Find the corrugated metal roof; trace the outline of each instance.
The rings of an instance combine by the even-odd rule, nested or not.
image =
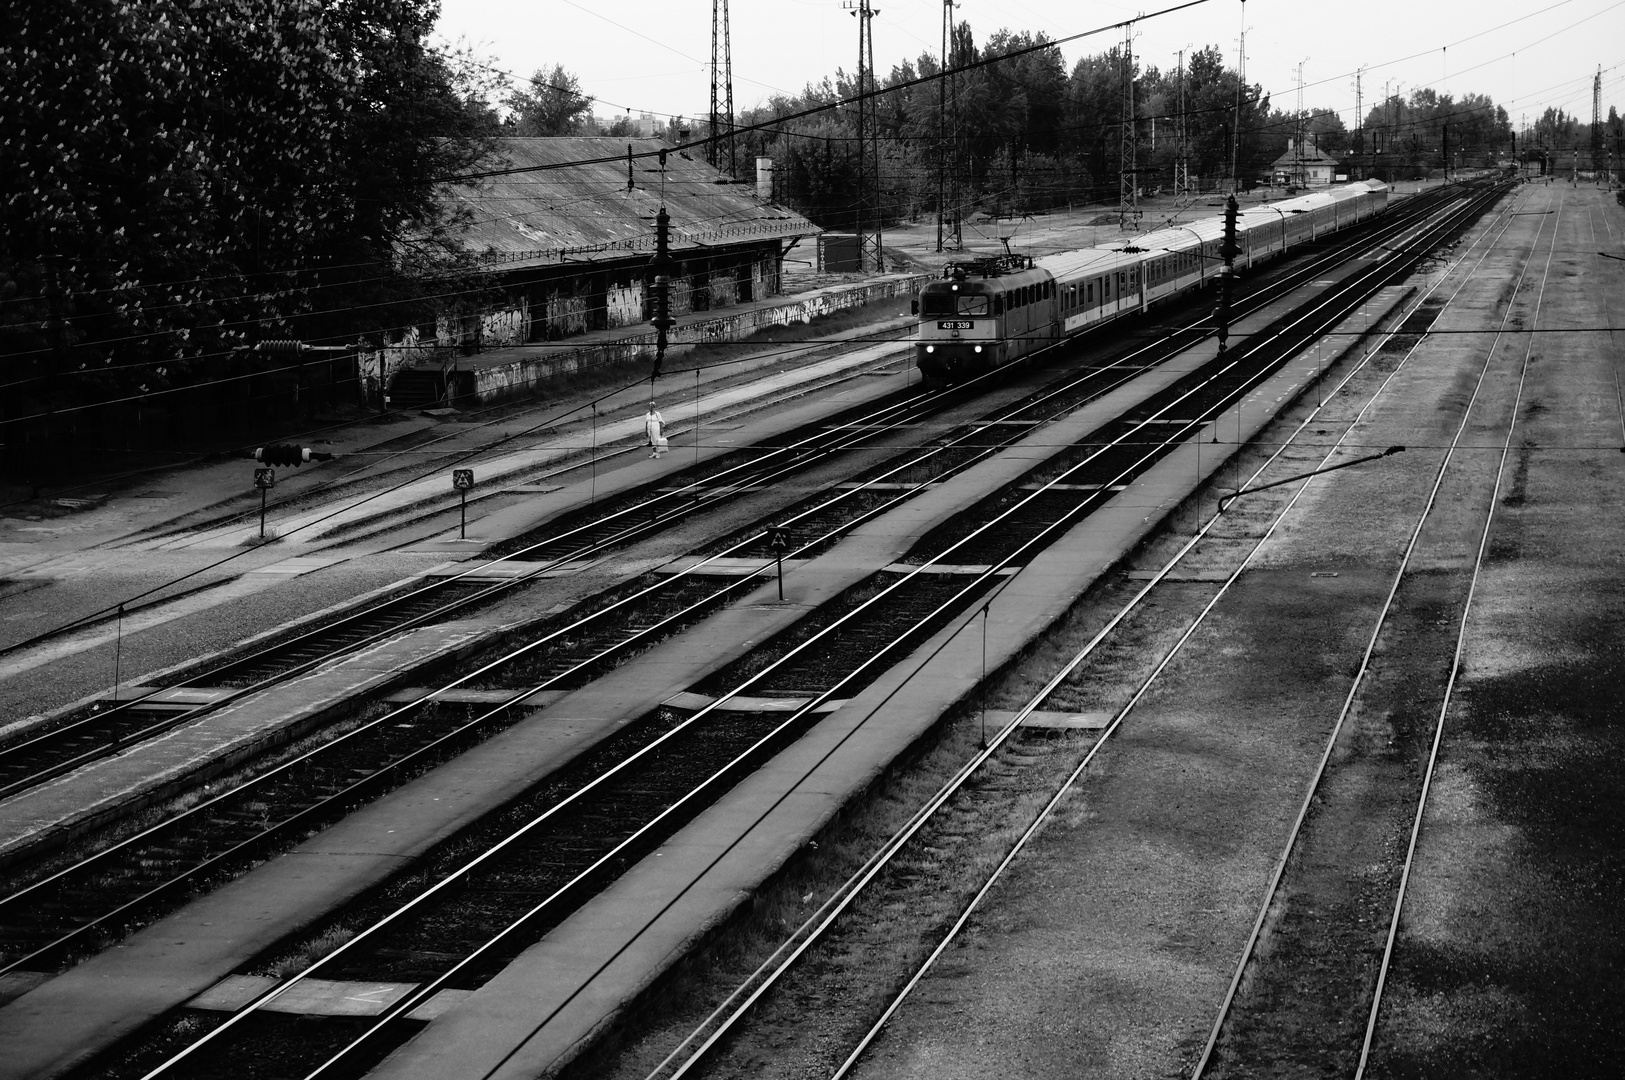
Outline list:
[[[1067,279],[1086,273],[1104,273],[1121,266],[1138,265],[1139,256],[1099,246],[1047,255],[1036,260],[1036,266],[1048,271],[1057,279]]]
[[[663,140],[580,137],[496,139],[504,168],[552,167],[494,177],[451,188],[451,197],[472,211],[473,220],[464,237],[470,251],[489,252],[496,262],[513,265],[606,261],[654,251],[654,217],[663,201],[673,221],[673,252],[818,233],[818,227],[791,210],[761,202],[750,185],[731,183],[692,151],[669,152],[663,181],[657,157],[635,157],[631,164],[634,190],[627,191],[627,145],[637,155],[670,148]]]

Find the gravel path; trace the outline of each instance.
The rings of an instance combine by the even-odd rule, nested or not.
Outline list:
[[[1625,1047],[1625,718],[1625,596],[1619,589],[1625,494],[1617,379],[1624,361],[1617,334],[1542,334],[1532,355],[1532,382],[1469,630],[1459,691],[1451,711],[1375,1051],[1372,1076],[1511,1075],[1526,1077],[1618,1076]],[[1625,267],[1583,254],[1625,234],[1625,211],[1599,191],[1573,189],[1562,229],[1543,326],[1611,326],[1625,295]]]
[[[1026,1076],[1178,1076],[1187,1072],[1205,1039],[1292,816],[1344,695],[1398,558],[1484,354],[1460,334],[1428,341],[1353,442],[1374,448],[1396,441],[1413,447],[1404,457],[1334,475],[1313,485],[1282,531],[1127,724],[1058,819],[1003,886],[974,929],[893,1022],[856,1074],[865,1077],[973,1077],[998,1069]],[[1367,816],[1370,807],[1391,805],[1386,787],[1406,775],[1404,760],[1391,762],[1389,739],[1405,734],[1393,711],[1404,700],[1405,672],[1439,667],[1434,656],[1406,657],[1404,640],[1428,637],[1459,597],[1461,552],[1434,542],[1408,617],[1385,657],[1385,691],[1338,759],[1348,766],[1318,823],[1324,837],[1316,867],[1286,899],[1263,943],[1264,966],[1305,943],[1328,956],[1367,954],[1387,925],[1380,899],[1358,923],[1366,885],[1392,874],[1397,856],[1389,815]],[[1233,1075],[1321,1075],[1327,1034],[1364,1025],[1360,991],[1325,981],[1306,986],[1255,979],[1243,984],[1243,998],[1277,1046],[1297,1038],[1295,1054],[1233,1061]],[[1452,537],[1483,508],[1496,454],[1473,452],[1447,492],[1435,530]],[[1488,264],[1473,283],[1479,325],[1487,324],[1507,263]],[[1516,372],[1495,372],[1485,429],[1510,405]],[[1537,228],[1534,217],[1511,233],[1527,247]],[[1589,919],[1552,931],[1579,939]],[[1171,601],[1160,617],[1173,625],[1185,615]],[[1272,1019],[1294,1025],[1285,1035],[1268,1030]],[[1493,1024],[1496,1009],[1473,1014]]]

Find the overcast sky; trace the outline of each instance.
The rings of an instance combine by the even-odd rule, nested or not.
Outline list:
[[[1233,67],[1245,15],[1247,81],[1263,84],[1277,107],[1290,110],[1297,104],[1297,66],[1303,62],[1304,107],[1336,108],[1353,125],[1356,69],[1363,66],[1366,107],[1381,97],[1386,84],[1407,94],[1419,85],[1454,94],[1487,93],[1518,121],[1554,105],[1590,121],[1592,76],[1603,67],[1603,115],[1611,103],[1625,111],[1625,0],[1342,0],[1210,0],[1171,14],[1153,15],[1180,0],[1129,4],[1089,0],[958,0],[954,18],[969,22],[979,44],[1000,27],[1061,38],[1104,27],[1143,12],[1150,17],[1136,23],[1135,49],[1143,63],[1173,69],[1178,51],[1217,43]],[[522,76],[559,62],[578,76],[601,118],[625,109],[702,117],[708,110],[711,4],[698,0],[443,0],[440,34],[447,41],[465,39],[494,66]],[[730,0],[735,110],[763,103],[775,92],[793,93],[839,68],[856,69],[857,21],[843,10],[843,0]],[[884,74],[897,62],[940,51],[942,0],[873,0],[875,66]],[[1123,39],[1118,28],[1062,45],[1069,71],[1079,57],[1104,50]]]

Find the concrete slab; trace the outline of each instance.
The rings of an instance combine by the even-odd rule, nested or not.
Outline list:
[[[765,573],[776,573],[777,568],[774,559],[758,557],[724,557],[707,559],[702,556],[687,556],[669,561],[658,568],[658,573],[671,574],[690,573],[710,576],[747,577]],[[791,558],[782,560],[784,573],[789,574],[805,565],[808,560]]]
[[[960,564],[943,564],[937,563],[923,564],[895,563],[884,567],[885,572],[904,574],[915,572],[942,575],[977,576],[988,573],[992,569],[992,565]],[[997,571],[997,576],[1009,576],[1018,572],[1020,568],[1015,566],[1008,566]]]
[[[22,850],[84,829],[115,814],[195,784],[204,776],[217,774],[267,746],[293,738],[360,695],[377,691],[410,677],[413,668],[454,654],[493,631],[492,624],[468,621],[417,628],[279,686],[253,694],[131,749],[0,801],[0,862],[13,858]]]
[[[415,989],[417,984],[409,983],[336,981],[307,977],[295,983],[262,1007],[265,1011],[300,1015],[354,1017],[376,1016]],[[186,1003],[186,1007],[212,1011],[235,1011],[276,986],[280,980],[264,976],[233,975]]]
[[[275,575],[298,576],[316,571],[348,560],[348,555],[318,555],[293,557],[250,571],[250,573]]]
[[[598,560],[574,560],[559,564],[516,560],[505,560],[481,566],[468,566],[457,564],[444,564],[429,571],[427,576],[438,578],[455,577],[472,581],[507,581],[533,574],[540,578],[566,576],[580,572],[595,565]]]
[[[499,705],[512,701],[521,691],[517,689],[473,689],[460,687],[447,690],[438,690],[428,687],[411,687],[393,692],[384,699],[389,704],[412,704],[423,700],[433,695],[434,700],[442,702],[481,705]],[[554,702],[565,696],[566,691],[546,690],[533,692],[526,697],[526,704],[533,708]]]
[[[1090,711],[1078,713],[1043,711],[1035,711],[1026,717],[1021,726],[1027,728],[1046,730],[1076,730],[1093,731],[1104,730],[1111,718],[1111,714],[1104,711]],[[1009,725],[1017,714],[1010,710],[988,710],[986,714],[987,727],[991,730],[1001,730]]]
[[[228,688],[206,687],[175,687],[162,689],[146,686],[124,686],[120,692],[120,700],[147,696],[146,704],[172,704],[189,706],[214,702],[229,696],[236,691]]]
[[[764,697],[735,695],[724,700],[719,704],[715,696],[685,691],[666,699],[661,705],[695,712],[714,705],[718,712],[777,712],[790,713],[807,705],[812,698]],[[823,703],[814,711],[821,712],[833,712],[845,703],[845,699],[832,699]]]

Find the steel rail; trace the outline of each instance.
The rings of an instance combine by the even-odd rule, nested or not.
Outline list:
[[[0,764],[60,742],[92,727],[105,726],[110,718],[139,709],[144,704],[176,688],[219,679],[335,633],[465,579],[477,577],[499,562],[518,561],[529,552],[598,529],[620,516],[630,523],[622,530],[469,595],[407,619],[340,648],[285,669],[276,674],[130,732],[76,756],[59,761],[0,786],[0,800],[222,708],[234,702],[414,628],[426,625],[519,588],[569,562],[586,558],[670,525],[735,495],[732,491],[692,497],[688,494],[716,485],[717,479],[789,457],[793,471],[806,465],[797,455],[847,451],[873,435],[872,431],[855,433],[837,428],[808,438],[651,499],[575,527],[520,550],[352,612],[296,636],[90,715],[74,722],[0,748]],[[869,422],[903,422],[876,418],[910,414],[922,406],[927,409],[946,396],[945,392],[886,405],[863,418]],[[665,503],[676,509],[647,519],[650,506]]]
[[[1054,484],[1062,483],[1073,473],[1089,465],[1106,451],[1102,447],[1032,494],[1023,499],[928,562],[917,567],[807,641],[799,645],[660,738],[562,802],[557,804],[509,837],[378,922],[293,979],[265,993],[193,1046],[199,1046],[282,992],[298,980],[412,910],[442,888],[467,877],[477,866],[559,811],[708,715],[725,701],[747,690],[750,686],[861,614],[977,536],[996,527],[1000,520],[1013,514]],[[782,733],[792,728],[861,673],[885,659],[916,630],[912,627],[837,683],[800,708],[775,729],[639,829],[489,941],[436,978],[418,988],[387,1010],[370,1028],[317,1069],[313,1077],[329,1069],[396,1020],[411,1011],[488,952],[595,875],[603,867],[620,858],[654,828],[695,799],[699,798],[754,758],[759,751],[774,744]],[[1064,527],[1091,508],[1096,498],[1086,498],[1021,547],[917,622],[916,628],[943,615],[1024,553],[1042,546],[1045,537]],[[1160,453],[1160,443],[1121,471],[1119,478],[1130,475]],[[1206,418],[1181,425],[1180,430],[1163,442],[1175,442],[1206,425]],[[1206,386],[1197,386],[1181,394],[1181,400],[1200,394]],[[1147,425],[1143,421],[1132,428],[1130,434],[1144,429]],[[1230,366],[1238,363],[1242,350],[1235,351]],[[1247,391],[1248,384],[1235,391],[1234,400]],[[1174,406],[1170,402],[1158,414]],[[153,1075],[168,1067],[166,1062]]]
[[[0,966],[0,975],[42,964],[58,956],[106,924],[131,915],[191,881],[227,866],[273,839],[323,819],[336,806],[342,806],[458,741],[535,695],[643,641],[654,640],[693,613],[756,580],[774,567],[771,559],[755,572],[733,580],[718,590],[536,685],[516,690],[508,700],[332,794],[196,865],[41,947]],[[204,821],[209,813],[255,789],[342,751],[377,730],[467,682],[489,674],[698,573],[707,564],[749,548],[766,536],[760,531],[674,574],[563,626],[433,690],[427,694],[200,803],[0,899],[0,912],[29,902],[76,877],[97,873],[103,865],[193,820]],[[951,441],[893,466],[858,488],[846,489],[782,522],[787,526],[814,516],[876,484],[955,447]],[[790,557],[796,557],[889,510],[917,494],[912,490],[892,497],[798,548]],[[1013,433],[941,475],[948,476],[967,468],[1023,436]],[[959,443],[981,435],[974,427],[959,437]],[[1076,382],[1080,383],[1109,370],[1103,367]],[[1137,373],[1123,376],[1115,386],[1135,378]]]
[[[503,713],[511,705],[544,689],[545,685],[515,694],[514,698],[417,752],[387,764],[369,776],[270,827],[257,837],[253,837],[198,865],[101,917],[81,925],[62,938],[16,962],[11,967],[41,960],[43,953],[55,952],[60,953],[110,919],[128,913],[132,908],[152,902],[183,882],[244,854],[245,848],[265,843],[287,829],[325,812],[334,804],[356,798],[362,791],[374,789],[388,777],[397,774],[428,754],[436,752],[452,740],[463,736],[467,731]],[[166,828],[178,828],[189,815],[184,815],[155,827],[108,851],[106,857],[111,858],[136,843],[150,839],[152,835]],[[22,892],[28,894],[36,893],[46,887],[59,884],[62,878],[72,873],[91,873],[100,860],[94,858],[76,867],[70,868]],[[199,809],[201,813],[240,795],[259,781],[254,781],[211,800]],[[600,661],[608,654],[649,636],[636,634],[610,647],[598,656],[582,662],[577,668]],[[321,756],[323,750],[338,750],[348,741],[349,736],[301,758],[299,763],[306,763],[314,756]],[[398,716],[406,710],[400,709],[365,727],[371,729]],[[715,598],[698,601],[685,611],[692,611]],[[565,631],[578,628],[587,620],[580,620]],[[280,769],[264,775],[269,778],[286,771]],[[22,902],[26,897],[20,894],[8,899]],[[662,628],[673,621],[667,618],[657,625]],[[528,652],[528,648],[519,651],[508,658]],[[480,670],[485,671],[500,665],[492,664]],[[462,680],[458,680],[445,690],[458,685]],[[425,701],[437,695],[431,694]]]
[[[1157,571],[1150,580],[1017,711],[1011,721],[915,812],[903,825],[704,1020],[647,1075],[647,1080],[677,1080],[688,1075],[822,936],[915,835],[1015,733],[1021,724],[1075,671],[1215,527],[1222,515],[1216,514]],[[840,1069],[844,1073],[857,1060],[964,925],[1003,870],[1047,817],[1171,660],[1185,644],[1279,526],[1308,486],[1300,486],[1234,571],[1097,740],[967,906],[944,939],[917,970]],[[1247,484],[1255,483],[1275,464],[1377,353],[1372,349],[1347,373],[1323,400],[1249,477]],[[1358,422],[1405,366],[1404,359],[1380,383],[1333,446],[1321,457],[1321,466],[1331,461]],[[1434,290],[1430,287],[1410,308],[1415,312]]]
[[[848,1073],[940,957],[953,942],[1004,872],[1058,806],[1100,751],[1208,617],[1284,521],[1308,487],[1307,477],[1284,505],[1238,565],[1141,682],[1129,700],[1113,716],[1099,736],[985,880],[941,939],[834,1073],[831,1080],[839,1080]],[[1222,510],[1207,521],[1106,624],[1015,716],[995,742],[1001,745],[1031,713],[1096,649],[1101,642],[1209,533],[1222,518]],[[735,1007],[735,1012],[706,1039],[705,1043],[668,1078],[662,1072],[694,1038],[693,1034],[649,1075],[649,1080],[676,1080],[684,1075],[722,1036],[812,942],[798,943],[794,955],[775,970],[766,984],[753,991],[749,1000]],[[1318,421],[1321,412],[1369,362],[1373,350],[1348,372],[1322,403],[1318,405],[1247,480],[1250,485],[1278,461],[1309,425]],[[1322,467],[1332,460],[1357,425],[1415,353],[1415,345],[1375,389],[1336,442],[1321,458]],[[854,897],[845,893],[860,874],[871,880],[878,871],[865,866],[831,898],[839,909],[824,918],[822,909],[812,917],[823,920],[815,931],[820,936]],[[941,797],[950,786],[957,790],[968,776],[956,776],[932,801],[931,811],[947,800]],[[1435,287],[1430,287],[1410,310],[1417,311]],[[725,1002],[697,1031],[712,1023],[729,1002]],[[751,978],[756,979],[769,964],[776,964],[777,952]],[[887,842],[900,848],[904,829]],[[911,820],[905,828],[910,837],[920,826]],[[895,851],[884,848],[880,854],[888,862]],[[1392,339],[1403,319],[1384,336]],[[984,753],[972,762],[979,766],[988,756]]]
[[[444,735],[285,818],[87,922],[47,944],[0,967],[0,974],[42,964],[64,953],[106,924],[133,914],[196,879],[227,866],[278,837],[323,819],[334,807],[350,803],[423,760],[427,760],[534,695],[642,641],[654,639],[690,614],[755,580],[773,567],[769,560],[757,572],[734,581],[655,624],[617,642],[538,685],[516,690],[511,698]],[[670,587],[714,560],[729,556],[758,542],[764,534],[757,533],[675,574],[539,638],[392,711],[111,846],[0,899],[0,912],[31,901],[75,878],[96,873],[105,864],[193,820],[205,821],[208,814],[256,788],[336,753],[435,698]],[[844,490],[782,522],[789,525],[814,516],[876,484],[985,434],[974,423],[960,436],[892,466],[859,487]],[[912,491],[894,496],[800,547],[792,557],[810,550],[913,497]],[[1147,349],[1143,348],[1116,363],[1084,373],[1040,400],[1007,407],[1004,416],[1028,412],[1063,392],[1101,377]],[[933,483],[971,466],[1025,436],[1017,432],[996,441],[934,479]],[[1139,376],[1136,368],[1093,393],[1094,398]],[[782,473],[794,472],[801,465],[793,461]],[[873,433],[856,434],[858,442]]]
[[[1463,409],[1462,419],[1438,469],[1426,501],[1404,551],[1386,597],[1378,613],[1356,673],[1306,789],[1304,797],[1281,852],[1277,857],[1259,909],[1201,1054],[1192,1072],[1192,1080],[1201,1080],[1212,1057],[1284,875],[1328,767],[1337,742],[1369,670],[1376,646],[1423,530],[1435,504],[1448,469],[1470,419],[1506,325],[1510,321],[1517,292],[1516,286],[1481,367],[1472,394]],[[1544,221],[1531,245],[1531,256],[1544,230]],[[1519,288],[1529,269],[1527,261],[1519,272]]]
[[[1354,1080],[1363,1080],[1370,1057],[1410,879],[1453,694],[1460,672],[1469,619],[1500,498],[1499,494],[1517,424],[1534,343],[1534,338],[1526,338],[1526,346],[1520,369],[1518,385],[1480,537],[1466,599],[1457,628],[1455,648],[1435,727],[1390,920]],[[1553,237],[1529,324],[1531,328],[1538,326],[1565,198],[1561,198],[1554,220]]]
[[[475,861],[445,880],[435,887],[422,894],[408,905],[382,920],[363,934],[319,962],[317,966],[339,955],[350,948],[352,944],[358,944],[364,936],[372,933],[405,913],[449,883],[465,875],[478,863],[489,857],[493,856],[503,847],[536,826],[566,805],[608,779],[613,775],[628,767],[645,754],[650,752],[691,725],[707,715],[723,702],[747,689],[752,683],[768,674],[775,668],[814,643],[816,638],[811,641],[805,642],[765,669],[709,706],[697,713],[682,725],[665,734],[655,743],[615,766],[611,771],[570,797],[566,802],[556,805],[512,836],[506,841],[489,850]],[[696,789],[662,813],[654,821],[647,824],[631,837],[624,841],[612,852],[605,856],[587,870],[583,872],[576,878],[556,892],[553,897],[543,901],[539,906],[497,937],[484,948],[492,947],[498,942],[519,926],[529,921],[539,911],[545,906],[550,905],[554,899],[572,890],[575,885],[595,872],[597,868],[615,857],[657,824],[704,789],[708,785],[703,785]],[[854,677],[858,673],[853,673],[845,678],[838,686],[827,691],[817,699],[806,706],[788,719],[773,732],[766,736],[754,747],[742,754],[717,774],[719,776],[728,772],[740,761],[748,759],[753,752],[773,739],[781,732],[810,712]],[[889,588],[845,616],[835,624],[825,630],[824,633],[832,632],[849,619],[855,616],[907,581],[931,565],[927,563],[913,571]],[[370,1031],[376,1031],[389,1023],[397,1015],[402,1015],[416,1005],[415,1001],[424,1000],[434,990],[434,986],[420,988],[419,992],[409,995],[415,1003],[402,1008],[391,1009]],[[262,1004],[286,989],[292,982],[288,982],[270,991],[266,997],[252,1002],[220,1028],[216,1028],[216,1032],[222,1031],[242,1016],[255,1010]],[[1086,499],[1047,530],[1046,533],[1075,517],[1091,504],[1091,500]],[[980,587],[978,582],[974,582],[952,600],[946,602],[924,620],[928,621],[953,604],[970,589]],[[435,985],[442,985],[444,980],[450,978],[465,965],[478,959],[478,954],[466,958],[451,972],[446,973],[442,978],[435,981]],[[992,527],[996,522],[990,522],[975,533],[961,541],[960,544],[966,543],[980,533]],[[1023,545],[1024,550],[1039,543],[1044,534]],[[863,666],[871,666],[879,657],[889,654],[889,649],[883,651]],[[1036,493],[1010,509],[1007,513],[1017,509],[1039,493]],[[294,978],[294,982],[303,977],[310,971],[314,970],[314,966]],[[361,1035],[358,1041],[365,1041],[369,1036],[371,1032]],[[931,562],[935,562],[946,556],[949,552],[945,552]],[[1129,468],[1133,469],[1148,458],[1142,456],[1142,460]],[[1088,463],[1087,459],[1073,468],[1079,468]],[[1005,560],[1005,564],[1009,563],[1015,556],[1013,555]],[[215,1036],[212,1033],[202,1041],[207,1041]],[[1061,482],[1066,474],[1051,483]],[[189,1048],[182,1051],[182,1055],[189,1052]],[[169,1065],[167,1064],[160,1066],[160,1071]],[[1090,460],[1099,455],[1090,455]],[[1206,422],[1203,421],[1195,426],[1200,426]],[[1143,423],[1133,430],[1139,430]],[[1190,430],[1188,424],[1183,430]],[[347,1052],[340,1051],[340,1056]],[[483,947],[480,953],[485,952]]]
[[[349,802],[444,748],[567,676],[676,625],[683,617],[761,575],[772,565],[765,562],[762,570],[730,584],[640,633],[615,643],[542,684],[515,691],[511,699],[369,775],[224,850],[0,968],[0,974],[57,957],[110,921],[128,916],[203,875],[222,868],[281,835],[319,819],[333,807]],[[761,538],[759,533],[675,575],[559,629],[433,691],[423,697],[242,783],[0,900],[0,911],[31,901],[76,876],[96,873],[101,866],[193,820],[206,820],[207,814],[254,789],[344,749],[362,737],[438,696],[663,589],[712,560],[743,550]],[[1126,368],[1115,381],[1093,391],[1089,401],[1137,378],[1141,370],[1131,364],[1162,343],[1142,347],[1106,366],[1090,370],[1048,391],[1035,401],[1022,401],[995,413],[993,422],[1033,410],[1119,368]],[[912,468],[985,433],[978,420],[960,436],[891,467],[857,488],[845,490],[783,523],[792,524],[860,494],[867,487]],[[914,491],[893,497],[801,547],[793,556],[811,549],[914,496]],[[975,456],[954,466],[931,482],[964,470],[1025,436],[1017,432],[980,449]],[[798,462],[782,471],[794,472]]]
[[[366,619],[484,571],[498,562],[519,559],[526,553],[577,534],[601,528],[605,521],[638,515],[638,521],[622,532],[545,563],[530,571],[391,626],[327,654],[283,670],[273,676],[126,733],[101,745],[0,786],[0,800],[211,713],[251,694],[306,673],[338,657],[349,655],[405,631],[437,621],[516,589],[567,562],[584,558],[734,496],[729,491],[701,500],[687,498],[686,493],[714,485],[731,474],[759,469],[765,460],[760,457],[582,525],[524,549],[340,617],[320,627],[223,664],[193,678],[162,687],[70,724],[0,748],[0,762],[61,741],[90,726],[104,726],[111,717],[136,709],[164,693],[206,679],[216,682],[231,671],[254,665]],[[1247,298],[1255,311],[1291,287],[1293,281],[1357,257],[1347,252],[1333,251]],[[797,455],[822,449],[826,453],[849,449],[865,436],[836,447],[817,447],[822,432],[801,442],[770,451],[766,461],[787,454]],[[940,393],[885,406],[853,423],[872,423],[875,418],[928,406],[945,395]],[[680,512],[644,522],[642,515],[663,501],[678,506]],[[1402,229],[1408,219],[1378,220],[1378,233]],[[1199,320],[1170,332],[1167,342],[1203,325]],[[1064,337],[1034,354],[1041,355],[1072,340]],[[1000,369],[994,369],[966,385],[992,378]],[[1136,350],[1131,356],[1158,348],[1160,341]],[[1367,236],[1354,247],[1370,246],[1377,238]],[[1405,210],[1414,214],[1421,208],[1406,206]],[[581,468],[580,462],[560,472]],[[1372,217],[1356,225],[1370,225]],[[1073,383],[1055,392],[1065,393]]]
[[[930,562],[917,567],[688,718],[524,825],[306,969],[254,999],[213,1030],[154,1069],[148,1076],[158,1075],[212,1041],[305,977],[350,951],[468,876],[526,835],[691,729],[724,704],[862,614],[953,552],[952,547]],[[729,780],[855,678],[881,662],[915,631],[911,628],[842,679],[791,714],[775,728],[654,817],[473,952],[387,1009],[370,1027],[311,1075],[319,1075],[424,1001],[519,930],[597,877],[603,868],[614,863],[667,820]],[[1021,554],[1019,550],[987,573],[980,576],[915,623],[926,625]],[[1043,536],[1072,521],[1092,500],[1085,500],[1020,550],[1037,547]],[[1034,493],[954,545],[954,549],[996,526],[999,521],[1038,495]],[[1102,448],[1089,456],[1090,461],[1106,451]],[[1072,469],[1051,483],[1062,482]],[[1200,392],[1194,387],[1185,396]]]

